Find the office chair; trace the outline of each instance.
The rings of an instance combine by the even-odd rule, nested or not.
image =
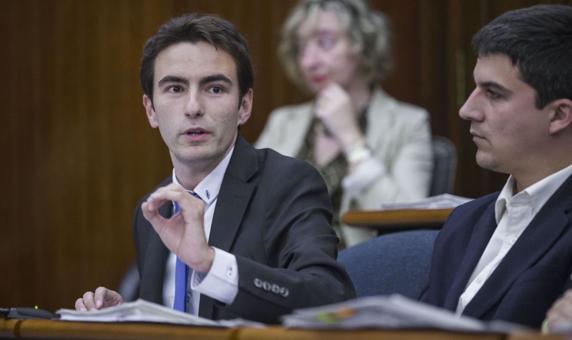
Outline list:
[[[455,145],[446,137],[438,136],[433,136],[432,143],[432,147],[434,162],[429,195],[432,196],[447,193],[452,193],[453,191],[457,164],[457,153]]]
[[[429,272],[434,240],[438,234],[438,230],[431,230],[419,229],[411,231],[402,231],[383,234],[376,238],[341,251],[338,256],[338,261],[344,265],[354,285],[358,297],[397,293],[414,299],[418,298],[421,293]],[[432,145],[434,165],[430,187],[430,196],[453,192],[457,162],[457,153],[455,145],[446,137],[438,136],[433,136]]]
[[[396,293],[415,299],[419,297],[429,273],[433,244],[438,232],[437,230],[414,230],[381,235],[376,238],[343,250],[338,254],[338,261],[344,265],[354,285],[357,297],[391,294]]]

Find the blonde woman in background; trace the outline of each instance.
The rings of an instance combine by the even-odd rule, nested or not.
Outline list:
[[[296,84],[316,97],[311,102],[278,108],[271,113],[267,124],[255,146],[272,148],[286,155],[306,160],[315,166],[325,179],[336,212],[333,223],[345,246],[350,246],[373,237],[373,232],[343,226],[340,222],[341,213],[349,209],[378,209],[382,203],[415,200],[428,195],[432,169],[431,137],[428,113],[421,108],[400,102],[386,94],[378,84],[391,67],[390,34],[385,16],[368,8],[364,0],[306,0],[298,3],[292,10],[283,27],[279,55],[287,73]]]

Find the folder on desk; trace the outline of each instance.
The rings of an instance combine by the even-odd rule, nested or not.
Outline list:
[[[441,209],[454,208],[460,205],[468,202],[472,200],[471,198],[454,195],[445,193],[439,195],[427,197],[419,200],[408,202],[403,202],[385,203],[381,205],[380,209],[383,210],[414,209]]]
[[[450,311],[409,299],[400,295],[390,295],[388,296],[375,296],[360,298],[340,303],[313,308],[301,309],[283,318],[283,326],[294,328],[323,329],[352,329],[371,328],[394,329],[427,328],[460,331],[483,332],[509,332],[515,330],[524,330],[523,326],[494,321],[490,322],[484,322],[480,320],[464,316],[460,316]]]

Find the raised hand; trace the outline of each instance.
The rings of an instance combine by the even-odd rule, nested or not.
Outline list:
[[[200,198],[193,196],[178,184],[173,183],[158,189],[148,197],[148,198],[142,205],[142,211],[144,216],[152,225],[166,247],[175,254],[185,263],[194,270],[198,272],[208,272],[214,259],[214,250],[209,246],[204,232],[203,221],[205,208],[204,203]],[[173,201],[179,205],[179,211],[169,218],[165,218],[159,214],[159,209],[164,203]]]
[[[359,128],[358,124],[357,115],[353,107],[351,99],[347,92],[338,84],[332,83],[322,90],[318,95],[316,99],[314,112],[328,131],[336,138],[341,145],[342,149],[346,150],[358,143],[363,142],[364,138]]]

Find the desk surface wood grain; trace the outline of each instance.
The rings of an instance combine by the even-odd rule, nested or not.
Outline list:
[[[555,340],[566,339],[565,335],[544,335],[536,332],[515,334],[453,332],[434,330],[315,330],[289,329],[278,326],[271,326],[267,328],[235,328],[231,329],[175,325],[152,323],[102,323],[76,322],[45,320],[8,320],[0,319],[0,338],[23,338],[60,339],[64,338],[83,339],[185,339],[240,340],[260,340],[264,339],[281,340],[341,340],[345,339],[360,340],[412,340],[416,339],[435,340],[530,340],[538,339],[543,340]]]
[[[24,338],[60,339],[64,338],[91,339],[195,339],[218,340],[236,339],[238,329],[187,326],[181,325],[174,325],[155,323],[108,323],[86,322],[54,321],[52,320],[24,320],[20,326],[19,335]]]
[[[352,210],[345,213],[342,217],[343,223],[353,227],[368,228],[380,230],[380,231],[394,229],[416,229],[423,228],[440,229],[453,209],[448,208],[446,209],[407,209],[385,210],[363,210],[365,211]]]

